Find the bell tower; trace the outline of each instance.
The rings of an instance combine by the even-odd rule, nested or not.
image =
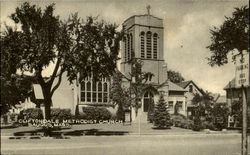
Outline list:
[[[122,24],[124,29],[125,35],[124,39],[122,42],[122,47],[121,72],[127,76],[130,76],[131,70],[131,65],[130,63],[131,59],[138,59],[142,60],[143,64],[142,69],[143,72],[150,72],[154,74],[154,75],[149,83],[157,85],[164,83],[167,77],[164,77],[164,75],[167,70],[165,66],[164,59],[163,47],[164,33],[163,20],[150,14],[151,7],[147,5],[147,14],[141,15],[135,15],[130,17]]]

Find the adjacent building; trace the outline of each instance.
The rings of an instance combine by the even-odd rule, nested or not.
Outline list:
[[[187,81],[184,81],[176,84],[178,85],[186,91],[184,95],[186,99],[186,108],[187,116],[192,116],[194,115],[194,111],[195,105],[193,105],[192,101],[195,95],[198,94],[201,96],[204,94],[204,91],[199,87],[191,80]]]

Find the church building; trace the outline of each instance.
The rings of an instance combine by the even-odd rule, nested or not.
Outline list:
[[[140,103],[141,105],[137,112],[135,112],[135,108],[132,107],[131,114],[132,121],[147,121],[147,113],[149,109],[149,104],[153,102],[155,104],[158,102],[159,94],[163,94],[166,102],[171,102],[170,113],[173,113],[175,104],[178,103],[180,113],[186,116],[187,112],[186,102],[184,94],[186,90],[168,80],[167,73],[167,66],[164,60],[164,31],[163,20],[150,14],[150,11],[148,7],[148,13],[143,15],[134,15],[125,20],[122,25],[124,29],[125,36],[121,44],[121,60],[119,69],[122,74],[129,79],[131,79],[131,61],[134,59],[142,61],[142,72],[149,72],[154,75],[146,82],[146,87],[142,91]],[[67,108],[71,109],[73,115],[75,112],[77,106],[81,113],[82,106],[105,106],[109,110],[115,114],[117,107],[114,107],[110,99],[110,90],[111,80],[104,78],[100,81],[93,81],[93,77],[89,77],[80,83],[76,82],[70,86],[64,75],[64,77],[60,86],[53,96],[53,108]],[[124,78],[124,86],[127,87],[132,83]],[[36,88],[35,93],[38,96],[40,90]]]

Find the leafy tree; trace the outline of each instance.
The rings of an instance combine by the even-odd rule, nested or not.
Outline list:
[[[167,72],[169,80],[174,83],[179,83],[185,80],[181,74],[181,73],[171,70],[168,70]]]
[[[213,108],[212,107],[212,111],[211,113],[213,118],[213,122],[216,128],[218,129],[222,129],[227,127],[228,118],[229,114],[229,109],[226,104],[220,103],[219,104],[215,104]]]
[[[19,32],[17,32],[12,28],[7,26],[6,31],[1,34],[0,42],[1,46],[1,76],[0,74],[1,82],[1,115],[3,115],[9,111],[9,109],[14,108],[16,104],[20,104],[20,102],[23,102],[29,95],[30,97],[31,88],[31,84],[32,78],[28,76],[21,76],[16,74],[17,69],[18,65],[21,61],[20,54],[22,52],[17,44],[18,43],[22,41],[21,37]]]
[[[248,47],[249,40],[248,35],[249,37],[249,8],[246,6],[244,6],[240,8],[235,8],[235,10],[233,13],[232,17],[224,17],[226,18],[224,22],[219,28],[215,27],[211,30],[210,31],[212,35],[211,38],[212,44],[207,47],[212,53],[211,57],[209,58],[208,59],[211,66],[217,65],[220,66],[227,63],[228,61],[228,57],[227,57],[230,52],[236,51],[236,52],[233,56],[233,60],[235,60],[235,56],[240,55],[241,55],[245,49],[248,53],[249,51],[249,45]]]
[[[201,121],[201,117],[203,117],[207,119],[210,119],[211,115],[211,112],[213,104],[213,98],[209,92],[207,90],[203,95],[195,94],[194,99],[193,97],[192,102],[195,106],[194,113],[194,130],[198,131],[202,128],[201,125],[202,125]]]
[[[129,89],[129,98],[130,105],[134,107],[135,109],[136,117],[138,113],[138,110],[141,106],[140,101],[142,93],[145,88],[146,87],[150,85],[145,83],[152,78],[154,76],[153,73],[149,72],[144,72],[142,71],[143,61],[139,59],[134,58],[132,52],[132,59],[128,62],[131,64],[131,68],[130,77],[126,77],[126,76],[122,74],[124,79],[125,79],[130,82]]]
[[[58,16],[54,16],[54,4],[48,6],[43,10],[39,7],[35,5],[30,5],[27,1],[20,6],[16,8],[15,12],[10,16],[13,21],[21,26],[21,30],[15,32],[20,35],[20,39],[13,45],[18,48],[18,53],[10,45],[11,50],[8,51],[18,54],[20,61],[16,60],[13,61],[19,65],[17,67],[23,72],[31,72],[41,86],[44,97],[45,109],[45,118],[50,120],[52,97],[54,93],[60,85],[63,73],[66,73],[68,80],[72,83],[78,76],[81,72],[80,81],[92,73],[94,78],[111,76],[116,68],[116,61],[118,60],[119,44],[122,34],[116,31],[117,26],[114,24],[108,24],[103,21],[100,22],[92,17],[88,17],[87,20],[83,20],[78,17],[77,14],[73,15],[66,21],[60,21]],[[51,63],[55,64],[53,72],[49,78],[45,79],[42,73],[45,68],[49,67]],[[10,37],[8,34],[3,37]]]
[[[163,95],[160,95],[160,97],[159,101],[156,106],[154,112],[154,126],[156,126],[158,128],[170,128],[171,124],[170,119],[170,115],[168,109],[168,108],[165,101],[164,102],[164,98]]]
[[[242,127],[242,101],[238,100],[240,101],[233,101],[231,107],[232,111],[231,109],[231,115],[234,116],[235,122],[238,122],[234,125],[237,125],[237,127]]]

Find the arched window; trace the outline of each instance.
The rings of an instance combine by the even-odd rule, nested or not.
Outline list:
[[[153,96],[152,92],[148,91],[144,94],[144,98],[153,98],[154,94]]]
[[[86,91],[85,86],[85,82],[82,82],[81,85],[81,101],[84,102],[85,102],[85,89]]]
[[[143,32],[142,31],[140,35],[141,39],[141,58],[145,58],[145,33]]]
[[[87,102],[91,102],[91,82],[89,82],[91,81],[87,82]]]
[[[100,81],[97,81],[91,78],[92,79],[86,80],[81,82],[80,89],[80,94],[81,92],[80,97],[81,95],[80,99],[83,104],[87,102],[87,104],[94,103],[108,103],[109,101],[109,83],[110,85],[109,79],[102,78]]]
[[[154,32],[153,39],[153,58],[156,59],[157,59],[157,44],[158,46],[157,41],[158,35],[155,33]]]
[[[146,40],[147,38],[146,42],[147,41],[146,45],[147,57],[147,58],[151,59],[149,58],[152,58],[152,34],[149,30],[146,35]]]

